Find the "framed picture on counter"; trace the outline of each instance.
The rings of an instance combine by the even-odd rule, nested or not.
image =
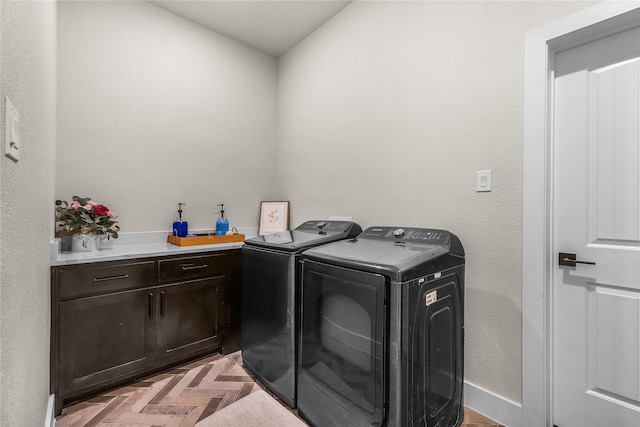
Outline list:
[[[260,208],[260,218],[259,235],[264,235],[287,231],[289,227],[289,201],[262,201]]]

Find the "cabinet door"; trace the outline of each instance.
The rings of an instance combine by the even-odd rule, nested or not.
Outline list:
[[[159,301],[158,334],[158,344],[157,357],[159,363],[169,362],[195,354],[211,350],[221,345],[220,333],[222,329],[223,321],[221,316],[223,311],[221,294],[225,283],[225,276],[217,276],[158,287]]]
[[[156,292],[153,287],[148,289],[125,291],[61,302],[59,318],[60,342],[60,374],[59,393],[64,396],[89,387],[110,383],[155,364],[156,333],[155,304]]]
[[[226,287],[224,293],[224,301],[226,308],[226,322],[222,353],[227,354],[241,349],[241,279],[241,265],[242,259],[240,250],[227,252],[227,276]]]

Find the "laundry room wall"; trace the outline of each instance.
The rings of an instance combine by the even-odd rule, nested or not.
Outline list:
[[[277,64],[274,58],[168,12],[147,1],[88,2],[58,2],[58,124],[59,148],[55,197],[69,200],[73,195],[88,196],[107,205],[118,214],[119,224],[124,232],[168,230],[179,202],[187,203],[184,212],[191,228],[214,228],[218,203],[223,203],[232,226],[258,225],[259,200],[274,198],[276,147],[276,100]]]
[[[467,253],[465,380],[517,406],[521,403],[521,281],[522,124],[524,35],[527,31],[592,5],[596,2],[491,2],[425,2],[354,2],[279,60],[278,100],[278,184],[283,197],[292,201],[292,226],[309,219],[348,215],[363,226],[390,225],[444,228],[460,236]],[[476,170],[493,170],[493,191],[476,193]]]
[[[52,211],[56,140],[56,83],[55,79],[56,59],[56,13],[55,2],[51,0],[34,2],[0,1],[0,132],[3,150],[0,161],[0,426],[43,426],[49,395],[49,365],[50,301],[49,244],[53,231]],[[5,121],[5,97],[8,97],[20,115],[17,129],[19,136],[19,160],[17,164],[4,155]]]

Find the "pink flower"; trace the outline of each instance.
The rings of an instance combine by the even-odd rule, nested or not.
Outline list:
[[[120,229],[115,218],[117,218],[115,214],[111,212],[107,206],[94,202],[90,198],[74,196],[71,205],[62,200],[56,200],[56,232],[63,230],[70,233],[95,234],[116,238]]]

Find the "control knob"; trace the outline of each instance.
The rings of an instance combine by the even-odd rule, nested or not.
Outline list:
[[[393,236],[397,238],[402,238],[405,234],[405,230],[401,228],[400,228],[393,230]]]

